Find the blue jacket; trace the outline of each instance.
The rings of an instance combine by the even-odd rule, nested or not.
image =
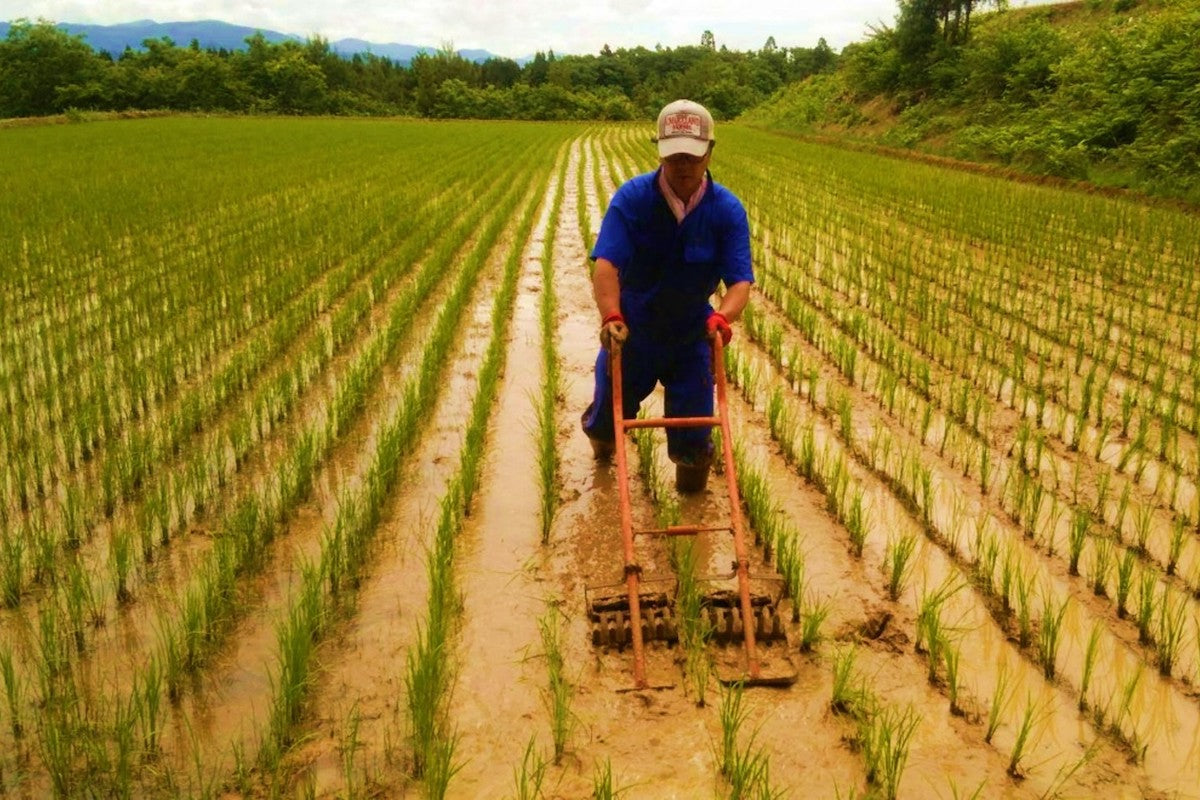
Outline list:
[[[621,310],[629,326],[631,338],[651,337],[659,342],[687,343],[703,337],[710,307],[708,300],[721,280],[728,286],[741,281],[753,281],[748,223],[745,209],[735,195],[709,177],[708,186],[699,204],[678,224],[660,190],[657,171],[633,177],[616,191],[605,214],[591,258],[605,258],[615,265],[619,273]]]

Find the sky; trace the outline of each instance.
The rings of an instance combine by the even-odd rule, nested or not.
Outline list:
[[[822,36],[836,50],[870,35],[869,25],[893,24],[898,8],[897,0],[341,0],[73,0],[0,0],[0,20],[44,18],[56,22],[111,24],[145,19],[166,22],[212,19],[303,36],[319,35],[328,39],[357,38],[377,43],[399,43],[433,47],[452,45],[454,49],[484,49],[501,56],[520,58],[548,49],[563,54],[596,54],[607,44],[612,48],[661,45],[665,47],[698,44],[705,29],[713,32],[717,44],[736,50],[759,50],[771,35],[780,47],[813,47]],[[1016,0],[1011,5],[1023,5],[1028,0]]]

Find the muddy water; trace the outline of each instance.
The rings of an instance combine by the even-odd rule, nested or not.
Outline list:
[[[458,667],[450,713],[464,758],[462,769],[454,782],[454,797],[502,797],[512,789],[511,767],[519,764],[528,741],[536,738],[538,750],[545,750],[550,740],[543,698],[548,679],[537,622],[558,599],[552,584],[546,582],[540,559],[539,488],[535,438],[535,400],[541,393],[540,307],[543,279],[540,260],[546,238],[550,211],[559,191],[556,180],[547,190],[540,217],[525,248],[505,373],[489,434],[489,460],[482,478],[482,489],[470,520],[460,536],[459,584],[462,588],[463,620],[455,657]]]

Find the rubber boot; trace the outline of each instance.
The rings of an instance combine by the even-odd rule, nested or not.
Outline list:
[[[676,490],[681,493],[697,493],[705,490],[710,469],[711,458],[707,457],[701,460],[692,463],[682,462],[676,462]]]
[[[614,442],[589,437],[589,441],[592,447],[595,460],[607,460],[611,458],[614,452],[615,446]]]

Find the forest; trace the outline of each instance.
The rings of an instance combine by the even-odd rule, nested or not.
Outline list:
[[[16,21],[0,46],[0,117],[38,116],[77,111],[163,110],[293,114],[402,115],[422,117],[557,120],[631,120],[653,115],[666,102],[685,95],[706,104],[718,118],[730,119],[767,98],[782,86],[836,66],[837,54],[821,39],[814,48],[779,48],[771,36],[757,52],[740,52],[717,46],[715,36],[706,30],[698,46],[604,49],[596,55],[557,55],[552,51],[536,53],[527,63],[496,57],[475,64],[448,47],[418,55],[408,66],[369,53],[343,58],[322,38],[273,44],[259,34],[248,39],[244,50],[208,50],[194,42],[183,47],[167,39],[147,40],[139,50],[128,48],[116,58],[93,50],[82,38],[69,35],[48,21]]]

